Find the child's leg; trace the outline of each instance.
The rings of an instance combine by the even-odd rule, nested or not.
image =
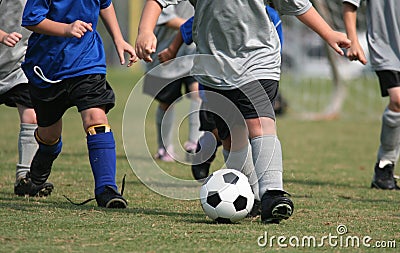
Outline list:
[[[52,165],[54,161],[58,156],[61,151],[62,147],[61,133],[62,131],[62,120],[60,119],[55,123],[47,127],[38,127],[35,133],[35,137],[38,143],[39,143],[39,147],[32,161],[30,169],[30,177],[33,183],[37,185],[44,184],[48,178],[51,172]]]
[[[195,82],[190,85],[189,84],[190,93],[189,99],[190,97],[189,125],[188,148],[187,146],[187,150],[185,146],[185,150],[188,151],[195,152],[196,146],[196,144],[202,133],[199,129],[200,125],[199,112],[201,101],[200,97],[198,93],[198,84],[199,83]],[[190,143],[191,145],[190,147],[189,145]]]
[[[197,142],[196,153],[193,157],[192,165],[191,167],[193,176],[197,180],[201,180],[205,179],[208,175],[210,170],[211,164],[214,160],[216,156],[216,152],[219,146],[222,145],[221,140],[218,135],[218,131],[214,117],[215,115],[207,110],[207,104],[203,100],[200,107],[201,110],[198,112],[199,116],[199,121],[200,125],[199,128],[203,133]]]
[[[392,111],[386,108],[383,114],[382,119],[381,138],[380,136],[381,141],[381,145],[380,145],[377,158],[378,162],[387,160],[393,163],[397,162],[398,158],[398,152],[400,141],[400,113],[398,112]]]
[[[382,118],[382,122],[380,140],[380,145],[378,150],[377,161],[375,165],[373,178],[371,184],[371,188],[386,189],[394,189],[398,190],[399,188],[394,178],[394,168],[399,156],[400,134],[400,112],[391,111],[390,109],[386,108],[383,114]]]
[[[173,130],[174,128],[175,114],[174,107],[172,107],[168,104],[161,102],[157,108],[156,116],[156,120],[157,140],[158,148],[162,148],[166,149],[170,146],[171,146]],[[168,114],[167,112],[168,109]]]
[[[61,137],[62,121],[60,120],[50,126],[46,127],[38,127],[34,133],[35,138],[39,146],[32,160],[29,172],[27,172],[25,177],[17,181],[14,188],[15,194],[21,196],[27,195],[32,196],[49,196],[54,187],[52,183],[46,182],[51,172],[52,164],[61,151],[62,145]]]
[[[87,133],[87,145],[89,154],[89,158],[95,181],[95,196],[103,192],[106,186],[110,186],[116,190],[118,189],[115,181],[116,171],[116,159],[115,142],[113,134],[109,126],[107,117],[103,108],[92,108],[81,111],[81,115],[84,128]]]
[[[252,149],[249,143],[248,138],[248,134],[246,128],[240,127],[234,127],[232,130],[232,136],[222,141],[223,145],[223,154],[225,162],[227,168],[239,170],[248,177],[251,186],[256,200],[260,201],[259,187],[252,156]],[[233,136],[235,138],[231,138]]]
[[[288,219],[293,213],[294,206],[291,200],[284,196],[282,173],[283,172],[282,159],[282,152],[280,143],[276,135],[275,123],[273,119],[265,117],[257,119],[249,119],[245,121],[248,125],[253,158],[254,163],[259,185],[259,192],[261,199],[261,220],[266,223],[278,223],[283,219]]]
[[[111,131],[105,112],[105,108],[92,108],[81,111],[81,115],[84,128],[87,133],[87,143],[90,162],[95,181],[95,196],[98,206],[109,208],[126,208],[127,202],[118,191],[118,189],[115,181],[116,171],[116,157],[115,142],[113,134]]]
[[[283,190],[282,167],[282,155],[281,146],[278,137],[276,136],[275,121],[272,119],[265,117],[252,119],[247,119],[246,122],[248,125],[255,170],[257,174],[259,185],[259,193],[261,197],[267,190]]]
[[[20,179],[25,177],[26,173],[29,171],[32,160],[38,148],[38,144],[35,139],[34,132],[37,127],[36,120],[36,115],[33,108],[28,108],[24,106],[17,104],[20,120],[20,129],[18,141],[18,146],[19,158],[18,162],[16,166],[16,182]]]

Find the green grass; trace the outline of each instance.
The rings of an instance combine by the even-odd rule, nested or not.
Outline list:
[[[380,124],[379,117],[360,117],[360,113],[356,112],[357,117],[351,117],[351,108],[345,112],[347,116],[334,121],[307,121],[298,119],[293,109],[287,115],[278,119],[278,130],[283,149],[285,188],[291,193],[296,208],[292,218],[277,225],[263,225],[256,219],[246,219],[237,224],[215,224],[206,218],[198,201],[188,201],[176,200],[161,196],[145,187],[136,177],[126,159],[122,143],[122,122],[124,106],[129,94],[140,75],[130,71],[111,71],[108,78],[116,93],[117,99],[116,107],[108,114],[117,141],[117,180],[119,184],[124,174],[128,174],[124,196],[130,201],[127,210],[108,210],[99,208],[92,202],[84,206],[75,206],[66,201],[64,194],[77,202],[93,196],[93,179],[88,161],[85,137],[79,115],[75,109],[70,109],[64,117],[63,140],[64,144],[62,153],[55,163],[50,179],[55,185],[55,190],[49,198],[28,198],[13,196],[13,188],[17,150],[18,119],[16,110],[2,106],[0,116],[3,132],[0,141],[0,252],[217,252],[271,252],[270,246],[262,247],[257,246],[257,239],[266,232],[271,236],[299,237],[306,236],[322,237],[330,234],[337,235],[336,228],[339,224],[347,225],[349,236],[370,236],[374,240],[396,240],[396,246],[400,248],[400,201],[398,192],[370,190],[369,186],[379,138]],[[289,252],[312,252],[316,251],[335,252],[371,252],[375,249],[359,248],[330,247],[326,241],[322,248],[294,248],[280,249],[275,239],[273,249]],[[183,178],[190,178],[190,167],[174,163],[165,165],[170,173]],[[151,152],[155,151],[154,129],[150,127],[149,142]],[[222,159],[220,153],[212,169],[221,167]],[[289,100],[291,108],[296,106]],[[360,105],[366,101],[359,100]],[[373,107],[377,111],[383,109]]]

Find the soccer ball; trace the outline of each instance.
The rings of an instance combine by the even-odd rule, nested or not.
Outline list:
[[[245,218],[252,208],[254,203],[254,195],[253,193],[247,177],[239,171],[231,169],[221,169],[214,172],[206,178],[200,189],[200,199],[203,210],[208,217],[219,223],[233,223]]]

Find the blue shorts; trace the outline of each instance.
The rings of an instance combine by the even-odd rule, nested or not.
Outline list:
[[[106,79],[105,75],[101,74],[95,74],[93,75],[85,75],[66,79],[57,84],[53,84],[47,88],[40,88],[34,85],[30,85],[30,90],[32,102],[36,113],[38,125],[41,127],[48,127],[60,120],[68,108],[76,106],[79,112],[88,109],[98,107],[105,107],[106,114],[115,105],[115,96],[113,91]]]

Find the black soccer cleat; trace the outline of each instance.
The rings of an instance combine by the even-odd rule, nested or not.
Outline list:
[[[204,179],[208,177],[211,164],[212,163],[206,162],[204,163],[193,165],[191,166],[192,174],[195,179],[199,181],[203,181]]]
[[[34,184],[31,179],[30,177],[30,173],[28,171],[27,176],[18,180],[17,181],[14,186],[14,193],[19,196],[25,196],[27,195],[33,197],[35,196],[40,197],[45,197],[51,194],[51,193],[54,188],[53,184],[49,182],[46,182],[42,184],[38,185]]]
[[[211,165],[211,163],[215,160],[216,156],[217,148],[222,144],[221,142],[217,142],[217,146],[214,151],[210,158],[209,157],[206,161],[202,162],[203,160],[201,156],[201,151],[200,153],[201,148],[200,144],[198,141],[196,151],[191,168],[193,177],[200,182],[204,180],[208,177]]]
[[[96,195],[95,198],[99,207],[112,208],[126,208],[128,204],[127,205],[127,201],[123,198],[121,194],[116,191],[113,187],[109,186],[105,186],[105,187],[104,191],[100,194]]]
[[[389,163],[380,165],[380,163],[379,162],[375,164],[374,173],[374,175],[371,184],[371,188],[381,189],[384,190],[400,190],[400,187],[398,186],[393,174],[394,168],[394,163]]]
[[[293,214],[294,208],[293,202],[287,197],[284,196],[286,192],[278,190],[267,191],[262,197],[261,202],[261,222],[268,224],[279,224],[280,220],[287,219]]]

